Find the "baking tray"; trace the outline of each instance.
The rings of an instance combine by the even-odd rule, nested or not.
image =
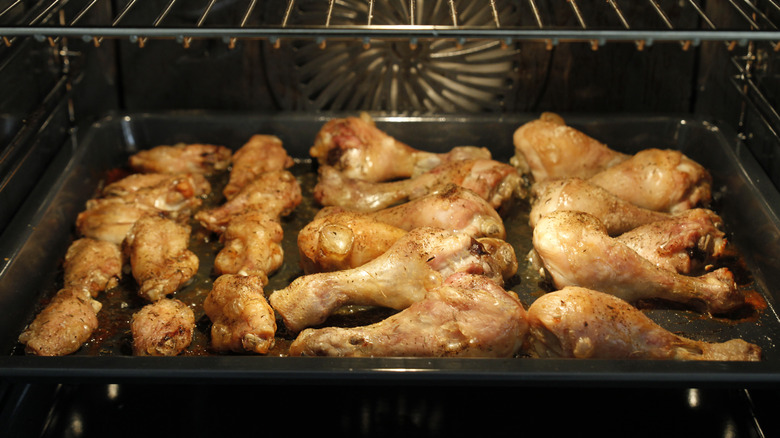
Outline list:
[[[743,257],[744,269],[738,270],[740,282],[766,299],[766,307],[756,314],[729,321],[712,319],[686,310],[652,310],[647,313],[668,329],[693,338],[716,342],[738,337],[762,346],[764,358],[761,362],[703,362],[644,360],[580,360],[570,359],[350,358],[286,357],[274,353],[265,356],[236,354],[212,355],[194,353],[176,357],[135,357],[121,345],[96,348],[94,342],[69,357],[25,356],[16,340],[23,327],[32,320],[44,300],[56,292],[61,275],[61,260],[73,238],[75,218],[100,185],[108,170],[122,167],[131,153],[157,145],[181,142],[215,143],[238,149],[252,134],[273,134],[281,138],[290,154],[299,159],[293,170],[303,183],[304,195],[313,182],[315,167],[307,153],[319,128],[329,119],[353,114],[315,113],[250,113],[170,112],[149,114],[110,114],[65,144],[0,238],[0,307],[5,311],[0,323],[0,377],[36,381],[146,381],[157,382],[190,381],[317,383],[355,382],[545,385],[627,385],[722,386],[777,385],[780,381],[780,357],[775,342],[780,339],[780,319],[775,311],[780,277],[780,195],[736,135],[704,119],[669,115],[591,115],[563,114],[567,123],[609,144],[612,148],[630,153],[649,147],[678,149],[709,169],[714,179],[715,202],[713,207],[723,218],[729,238]],[[536,118],[539,114],[394,116],[372,113],[380,129],[416,148],[440,152],[462,144],[490,147],[495,159],[506,161],[513,155],[512,134],[519,125]],[[531,246],[527,222],[528,207],[520,201],[505,221],[521,266],[512,286],[527,307],[541,291],[538,274],[523,262]],[[266,293],[285,286],[299,273],[294,239],[286,239],[285,263],[266,288]],[[284,224],[287,237],[313,216],[316,206],[308,199]],[[206,289],[193,286],[181,293],[195,298]],[[103,315],[111,314],[113,306],[104,304]],[[201,266],[208,277],[208,261]]]

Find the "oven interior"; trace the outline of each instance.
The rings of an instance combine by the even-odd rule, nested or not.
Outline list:
[[[0,1],[0,205],[0,232],[12,229],[49,169],[92,137],[95,125],[130,115],[178,123],[201,116],[259,118],[285,114],[314,118],[368,111],[380,117],[440,117],[447,120],[535,116],[546,110],[574,117],[613,118],[618,114],[643,120],[658,116],[696,119],[723,128],[736,151],[758,164],[757,181],[773,202],[780,180],[777,54],[780,44],[780,7],[773,0],[649,0],[645,1],[521,0],[508,1],[406,0],[383,2],[372,0],[203,0],[199,1],[137,0]],[[56,382],[58,363],[40,384],[5,382],[0,399],[5,406],[2,419],[12,430],[37,429],[14,419],[12,412],[49,412],[49,417],[40,421],[51,436],[73,426],[73,420],[101,403],[143,398],[143,390],[166,392],[167,386],[123,386],[121,395],[111,398],[113,381],[86,384]],[[736,436],[757,436],[775,427],[766,407],[778,405],[774,391],[730,389],[726,392],[703,390],[720,416],[728,410]],[[444,431],[463,422],[436,410],[452,414],[457,397],[429,397],[430,388],[415,389],[416,409],[431,413],[426,423],[411,413],[404,417],[406,429]],[[383,425],[376,413],[401,411],[412,390],[394,388],[367,402],[367,391],[343,393],[348,408],[369,410],[375,423],[349,424],[363,432]],[[645,387],[648,407],[690,393],[683,379],[672,379],[670,392]],[[593,394],[584,389],[566,391],[573,403]],[[679,403],[670,411],[680,416],[692,404]],[[99,368],[87,370],[88,380],[101,376]],[[211,387],[234,395],[235,386]],[[606,397],[626,397],[617,389]],[[558,388],[566,385],[565,378],[554,382]],[[703,415],[690,427],[707,422]],[[577,370],[562,368],[564,377]]]

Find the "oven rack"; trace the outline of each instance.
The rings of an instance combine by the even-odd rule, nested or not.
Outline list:
[[[477,39],[497,40],[506,45],[518,41],[544,42],[549,48],[561,42],[587,42],[595,49],[608,42],[634,42],[640,50],[657,42],[678,42],[686,49],[706,41],[722,41],[730,48],[753,41],[769,41],[775,50],[780,50],[780,31],[775,23],[780,21],[780,0],[691,0],[477,0],[473,2],[453,0],[398,0],[390,1],[364,0],[282,0],[267,2],[252,0],[165,0],[159,2],[159,10],[151,17],[140,19],[133,17],[141,2],[137,0],[43,0],[31,3],[20,0],[12,0],[0,12],[0,38],[9,47],[19,38],[31,38],[54,45],[61,38],[79,38],[99,46],[105,39],[126,39],[143,47],[150,39],[173,39],[188,47],[193,39],[222,39],[232,48],[239,39],[264,39],[276,44],[283,39],[314,39],[323,45],[329,40],[357,39],[368,45],[374,40],[406,40],[413,46],[419,41],[445,38],[461,42]],[[483,21],[470,20],[463,15],[477,7]],[[379,9],[394,9],[394,20],[388,20]],[[442,11],[439,15],[426,13],[429,4]],[[190,7],[185,21],[175,11]],[[515,10],[508,21],[502,12],[508,8]],[[557,20],[562,10],[567,19],[563,22]],[[680,16],[694,17],[687,20],[678,20]]]

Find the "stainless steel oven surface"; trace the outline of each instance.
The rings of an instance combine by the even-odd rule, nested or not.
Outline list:
[[[7,310],[0,323],[0,426],[20,436],[88,435],[104,418],[125,419],[140,412],[127,407],[178,389],[178,403],[187,413],[226,410],[210,404],[194,405],[203,380],[215,383],[204,397],[242,399],[234,383],[283,391],[291,386],[313,395],[318,387],[346,388],[331,409],[345,432],[412,431],[444,434],[466,430],[464,407],[493,420],[510,414],[506,405],[462,403],[457,393],[477,400],[484,392],[504,396],[522,390],[541,403],[517,405],[533,417],[555,422],[540,406],[555,403],[549,391],[559,391],[584,422],[597,412],[582,407],[589,396],[622,417],[606,434],[630,430],[638,436],[689,436],[700,430],[723,436],[772,436],[778,425],[770,413],[777,404],[779,319],[776,313],[779,286],[780,126],[777,78],[780,8],[774,0],[483,0],[271,0],[149,0],[0,0],[0,308]],[[129,280],[104,297],[101,324],[111,323],[78,352],[60,358],[25,355],[17,337],[62,282],[62,259],[74,235],[74,218],[108,175],[139,150],[180,141],[220,144],[236,150],[254,133],[278,135],[297,163],[291,169],[309,195],[318,168],[308,153],[314,138],[327,119],[370,112],[381,129],[415,147],[437,152],[465,144],[487,147],[498,160],[508,162],[513,156],[512,132],[545,111],[561,114],[569,124],[625,153],[651,147],[678,149],[704,165],[714,176],[714,210],[722,215],[729,240],[740,253],[733,266],[742,289],[755,294],[760,310],[731,319],[701,317],[682,309],[646,309],[644,313],[671,331],[706,340],[744,339],[762,347],[762,361],[749,363],[635,360],[483,359],[381,357],[367,358],[284,357],[292,336],[280,329],[277,349],[270,355],[209,354],[208,322],[199,303],[210,282],[214,246],[199,240],[204,263],[195,282],[178,293],[199,315],[193,348],[176,358],[134,357],[126,325],[137,305]],[[505,221],[521,267],[509,286],[527,307],[540,295],[540,276],[525,258],[531,248],[527,203],[520,200]],[[300,273],[294,236],[319,207],[306,195],[303,204],[284,223],[285,263],[264,291],[282,288]],[[665,418],[642,431],[629,427],[639,420],[613,399],[633,396],[644,394],[643,412],[665,403]],[[209,427],[191,419],[193,435]],[[277,399],[286,406],[296,403],[292,396]],[[689,426],[669,431],[678,419]],[[505,421],[495,421],[508,431],[516,429]],[[37,420],[20,422],[22,412]]]

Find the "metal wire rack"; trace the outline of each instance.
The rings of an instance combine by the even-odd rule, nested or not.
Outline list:
[[[363,0],[361,4],[364,13],[355,15],[344,9],[352,5],[339,0],[280,0],[268,2],[253,0],[164,0],[159,2],[159,9],[153,17],[142,19],[135,13],[142,2],[135,0],[118,0],[111,4],[111,17],[94,19],[92,11],[112,0],[41,0],[37,2],[10,0],[0,10],[0,35],[5,45],[10,46],[19,38],[31,38],[52,43],[63,37],[80,38],[98,45],[106,39],[127,39],[142,46],[151,39],[175,39],[187,47],[193,39],[215,38],[223,40],[232,47],[239,39],[265,39],[275,43],[281,39],[315,39],[323,45],[329,40],[359,38],[368,45],[375,40],[408,40],[413,46],[417,41],[444,38],[459,41],[478,39],[498,40],[505,44],[520,41],[539,41],[551,46],[563,42],[587,42],[595,48],[608,42],[633,42],[640,49],[658,42],[677,42],[685,48],[698,45],[702,41],[724,41],[731,47],[753,41],[768,41],[780,50],[780,32],[775,23],[780,15],[780,3],[776,0],[651,0],[484,0],[439,2],[449,9],[446,22],[427,22],[422,0]],[[460,21],[462,9],[481,7],[493,18],[485,24],[474,25]],[[398,20],[388,21],[378,12],[390,3],[397,3],[396,9],[404,12]],[[518,9],[517,21],[503,21],[499,10],[510,7]],[[196,6],[198,12],[187,21],[176,15],[177,9]],[[297,19],[301,12],[311,8],[319,12],[317,20],[303,22]],[[713,10],[726,12],[712,15]]]

